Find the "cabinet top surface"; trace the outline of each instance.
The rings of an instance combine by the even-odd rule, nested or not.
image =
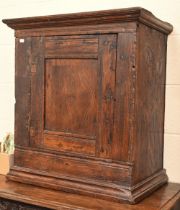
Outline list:
[[[135,21],[146,24],[151,27],[161,31],[164,33],[169,34],[173,29],[172,25],[159,19],[155,17],[152,13],[145,9],[140,7],[131,7],[133,8],[128,8],[109,10],[100,11],[86,12],[79,13],[63,14],[46,16],[28,17],[24,18],[8,19],[4,19],[3,22],[13,29],[18,30],[29,29],[40,28],[61,27],[76,26],[87,25],[108,24],[124,22],[131,22]]]

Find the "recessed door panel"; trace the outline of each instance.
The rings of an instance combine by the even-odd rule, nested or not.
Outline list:
[[[97,60],[93,59],[46,59],[45,66],[46,70],[45,75],[45,130],[54,131],[63,133],[82,138],[96,139],[97,106],[97,90],[98,80],[97,76],[98,66]]]

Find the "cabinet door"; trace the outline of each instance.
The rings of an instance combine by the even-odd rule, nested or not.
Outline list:
[[[30,145],[33,147],[40,147],[44,149],[51,150],[58,152],[62,152],[107,158],[111,158],[113,133],[113,115],[115,83],[116,51],[116,34],[109,35],[93,35],[71,36],[36,37],[32,38],[31,48],[32,52],[31,63],[31,106]]]

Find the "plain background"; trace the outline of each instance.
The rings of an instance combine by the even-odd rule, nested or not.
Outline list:
[[[172,24],[174,27],[173,33],[168,37],[167,62],[166,98],[165,125],[165,134],[164,157],[164,166],[167,170],[170,181],[176,182],[180,182],[180,0],[4,0],[6,1],[0,0],[0,19],[26,17],[30,16],[51,15],[56,14],[77,12],[98,10],[118,8],[140,6],[150,10],[157,17]],[[0,25],[0,139],[9,131],[13,132],[14,126],[14,47],[14,32],[1,22]]]

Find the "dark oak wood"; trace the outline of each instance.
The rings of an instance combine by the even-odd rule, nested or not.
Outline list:
[[[15,162],[8,175],[8,179],[74,193],[118,201],[134,203],[142,199],[153,191],[167,182],[167,176],[163,166],[165,79],[167,35],[172,31],[172,26],[158,19],[145,9],[141,8],[124,9],[84,13],[38,17],[4,20],[2,21],[15,30],[16,42],[16,92],[15,135]]]
[[[102,200],[97,198],[90,198],[86,196],[72,194],[53,190],[46,189],[38,187],[25,184],[21,184],[16,182],[10,181],[6,181],[5,176],[0,176],[0,206],[4,206],[3,210],[22,209],[43,209],[41,208],[64,210],[75,210],[79,209],[88,210],[101,210],[99,209],[108,210],[179,210],[180,206],[180,184],[169,183],[161,188],[145,199],[141,202],[135,205],[131,205]],[[9,208],[5,207],[9,205]],[[16,208],[20,206],[22,208]]]
[[[146,26],[140,24],[137,38],[137,42],[140,50],[138,55],[137,62],[138,67],[136,83],[136,106],[135,121],[134,125],[136,130],[136,143],[134,142],[135,147],[132,148],[133,157],[135,162],[138,162],[135,167],[134,176],[134,181],[137,182],[141,180],[156,171],[160,171],[163,166],[164,123],[164,118],[165,106],[164,102],[165,94],[165,78],[166,74],[165,70],[166,64],[166,57],[167,37],[161,33],[157,31],[153,30]],[[138,141],[139,138],[143,141]],[[143,173],[141,172],[143,167]]]
[[[72,26],[86,25],[105,24],[112,23],[127,22],[138,21],[142,23],[147,24],[150,26],[167,34],[172,31],[172,26],[169,24],[158,19],[154,17],[152,13],[145,9],[140,7],[131,7],[133,8],[128,8],[112,10],[107,10],[95,12],[78,13],[68,14],[55,15],[49,16],[44,16],[36,18],[32,17],[28,18],[8,19],[2,21],[7,24],[12,28],[16,30],[26,29],[43,28],[55,27]]]
[[[19,40],[17,38],[16,41],[16,46],[15,57],[16,61],[15,65],[15,79],[16,83],[15,94],[16,101],[15,108],[15,126],[16,124],[15,131],[15,135],[16,143],[17,145],[28,146],[29,144],[29,139],[30,133],[29,135],[30,119],[30,112],[31,88],[31,65],[29,57],[31,53],[30,44],[31,46],[31,38],[26,38],[26,43],[22,45],[18,45]],[[21,53],[28,56],[19,57],[19,53],[20,55]],[[22,138],[23,135],[23,140]]]

